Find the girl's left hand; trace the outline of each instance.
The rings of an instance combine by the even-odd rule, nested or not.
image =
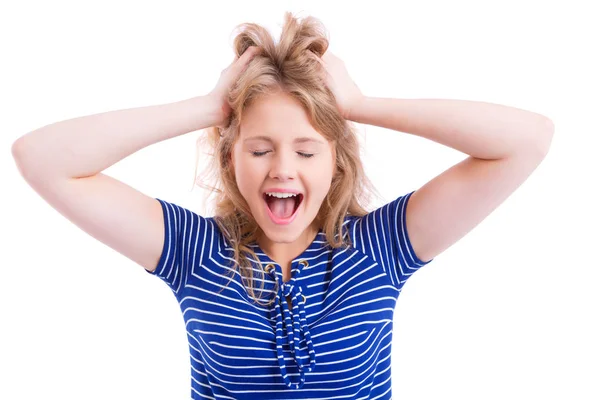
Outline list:
[[[325,70],[325,81],[328,88],[332,91],[335,96],[338,108],[344,119],[353,120],[355,112],[365,97],[350,76],[343,61],[333,54],[331,51],[327,50],[321,58],[316,57],[318,61],[322,64]]]

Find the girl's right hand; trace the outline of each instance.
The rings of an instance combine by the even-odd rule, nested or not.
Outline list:
[[[236,56],[231,64],[226,68],[222,70],[219,80],[216,85],[207,96],[214,101],[214,106],[217,113],[215,126],[222,128],[225,128],[231,111],[227,98],[232,84],[237,80],[239,76],[245,69],[252,58],[259,52],[259,48],[256,46],[249,46],[240,57]]]

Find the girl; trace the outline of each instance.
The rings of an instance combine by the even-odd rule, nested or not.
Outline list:
[[[263,27],[244,23],[234,43],[236,57],[210,93],[175,103],[111,112],[60,122],[34,131],[16,141],[12,151],[22,176],[51,205],[85,231],[137,263],[167,283],[178,300],[186,326],[190,352],[192,398],[277,399],[342,398],[391,399],[391,353],[393,313],[398,295],[411,275],[470,231],[517,189],[545,157],[554,131],[550,119],[535,113],[487,103],[443,100],[410,100],[375,98],[363,95],[348,74],[343,62],[330,52],[322,24],[313,17],[298,20],[286,13],[282,36],[277,45]],[[165,200],[150,197],[100,172],[143,147],[202,128],[214,154],[211,170],[217,178],[216,216],[205,217]],[[356,134],[350,121],[411,133],[454,148],[471,156],[420,187],[371,212],[362,208],[371,186],[363,171]]]

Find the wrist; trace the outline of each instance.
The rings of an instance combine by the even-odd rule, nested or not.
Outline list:
[[[363,112],[368,102],[369,98],[368,96],[364,96],[356,101],[352,108],[349,110],[347,119],[358,123],[362,123]]]
[[[185,113],[189,116],[190,123],[193,130],[199,130],[217,125],[222,121],[223,110],[221,110],[218,103],[209,95],[200,95],[180,102],[185,109]]]

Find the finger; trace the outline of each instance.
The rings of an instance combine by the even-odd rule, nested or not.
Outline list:
[[[231,63],[231,64],[235,64],[235,62],[246,57],[247,57],[253,53],[257,47],[258,46],[249,46],[244,52],[241,56],[234,55],[233,59]]]
[[[324,80],[327,80],[327,77],[329,73],[328,70],[326,62],[320,57],[316,55],[314,57],[320,64],[322,66],[321,75]]]
[[[326,64],[322,59],[318,58],[317,59],[321,65],[324,72],[327,72],[328,68],[327,70],[327,66]]]
[[[240,59],[244,59],[246,61],[252,58],[253,58],[253,56],[257,54],[258,50],[258,47],[256,46],[249,46],[244,52],[240,58]]]
[[[257,46],[250,46],[249,48],[245,50],[243,54],[238,58],[236,58],[235,64],[236,64],[238,68],[245,68],[245,67],[258,52],[257,50]]]

